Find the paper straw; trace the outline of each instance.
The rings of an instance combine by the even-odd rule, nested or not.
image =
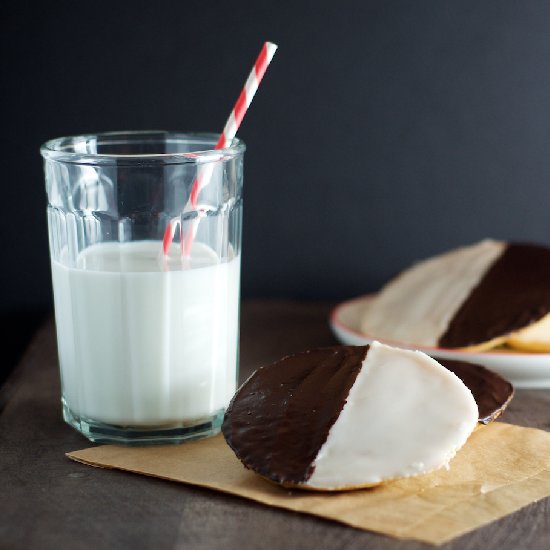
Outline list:
[[[221,149],[230,145],[233,140],[264,75],[276,51],[278,46],[270,42],[265,42],[261,50],[241,92],[228,118],[224,128],[214,149]],[[190,196],[183,212],[196,209],[199,195],[201,190],[210,183],[214,163],[207,163],[204,169],[200,169],[197,177],[193,183]],[[163,254],[167,256],[173,239],[173,236],[179,225],[179,220],[174,219],[167,225],[163,240]],[[182,244],[182,250],[185,255],[189,255],[190,249],[198,228],[200,215],[192,223],[191,230],[187,232],[185,240]]]

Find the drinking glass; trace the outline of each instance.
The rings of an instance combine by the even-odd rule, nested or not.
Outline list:
[[[169,443],[213,435],[219,431],[226,406],[235,391],[238,369],[239,297],[244,143],[236,138],[228,148],[215,150],[217,135],[150,131],[146,132],[117,132],[53,139],[42,146],[48,202],[48,224],[64,420],[92,441],[131,444]],[[173,239],[164,253],[162,240],[168,226]],[[189,199],[199,180],[196,205]]]

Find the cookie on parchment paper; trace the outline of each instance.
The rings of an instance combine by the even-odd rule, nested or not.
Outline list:
[[[286,486],[314,490],[341,490],[372,486],[397,478],[419,475],[446,466],[465,442],[478,423],[478,408],[471,392],[457,376],[423,353],[397,349],[376,342],[366,347],[344,346],[314,350],[293,355],[257,370],[236,393],[226,413],[222,429],[227,442],[244,465],[270,481]]]

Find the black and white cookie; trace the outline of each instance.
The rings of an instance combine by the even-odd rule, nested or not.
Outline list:
[[[464,444],[478,423],[478,408],[470,390],[457,376],[423,353],[398,349],[376,343],[364,347],[342,346],[299,353],[257,370],[236,393],[226,413],[222,429],[227,442],[244,465],[271,481],[287,486],[316,490],[342,490],[376,485],[391,479],[419,475],[447,466],[456,453]]]
[[[532,244],[517,244],[491,240],[485,240],[473,245],[459,248],[415,264],[390,281],[374,298],[365,312],[361,325],[362,332],[377,339],[406,343],[422,347],[437,347],[473,350],[486,350],[505,343],[527,351],[550,351],[550,248]]]

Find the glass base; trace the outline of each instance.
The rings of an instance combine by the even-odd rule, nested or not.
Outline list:
[[[63,415],[65,422],[74,428],[91,441],[97,443],[108,443],[139,446],[146,445],[178,444],[184,442],[213,436],[220,432],[225,412],[221,410],[209,417],[204,417],[191,422],[182,422],[181,425],[135,427],[127,426],[110,425],[80,416],[72,412],[62,399]]]

